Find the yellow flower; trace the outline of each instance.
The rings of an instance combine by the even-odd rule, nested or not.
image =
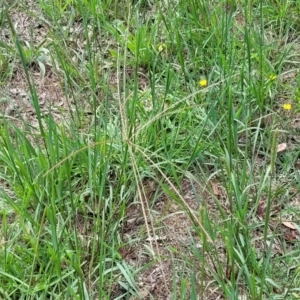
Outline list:
[[[202,87],[206,87],[208,85],[208,81],[206,79],[202,79],[199,81],[199,85]]]
[[[278,77],[277,76],[273,74],[274,75],[270,75],[269,78],[272,82],[274,80]]]
[[[292,106],[290,103],[287,103],[283,104],[283,109],[288,110],[288,111],[291,110]]]

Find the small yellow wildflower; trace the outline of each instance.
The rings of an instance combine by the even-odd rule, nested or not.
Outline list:
[[[291,110],[292,106],[290,103],[287,103],[283,104],[283,109],[287,110],[287,111]]]
[[[206,87],[208,85],[208,81],[206,79],[202,79],[199,81],[199,85],[202,87]]]
[[[270,75],[269,78],[272,82],[274,80],[278,77],[277,76],[273,74],[274,75]]]

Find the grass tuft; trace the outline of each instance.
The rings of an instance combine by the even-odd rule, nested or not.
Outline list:
[[[193,1],[118,1],[40,0],[35,3],[22,1],[0,5],[0,170],[0,298],[13,299],[297,299],[299,292],[298,242],[299,238],[299,113],[299,54],[298,23],[299,5],[291,1]]]

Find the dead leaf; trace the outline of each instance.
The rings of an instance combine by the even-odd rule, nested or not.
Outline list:
[[[128,258],[130,255],[134,254],[135,249],[132,247],[128,246],[124,246],[120,248],[119,251],[120,256],[121,254],[122,259]]]
[[[296,230],[296,227],[292,224],[289,222],[282,222],[282,223],[284,226],[289,228],[293,230]]]
[[[220,190],[219,192],[218,184],[217,183],[212,181],[211,184],[214,195],[218,196],[219,194],[220,196]]]
[[[280,152],[284,151],[287,147],[287,144],[286,143],[282,143],[278,145],[277,148],[277,153]]]
[[[131,300],[146,299],[149,294],[149,290],[148,292],[147,288],[145,288],[141,289],[138,293],[138,297],[136,296],[132,296],[128,299]]]
[[[288,230],[288,231],[284,233],[284,237],[287,241],[291,242],[296,240],[296,234],[294,230]]]

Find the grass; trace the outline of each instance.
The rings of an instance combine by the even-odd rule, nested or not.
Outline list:
[[[3,299],[271,299],[299,299],[299,241],[299,124],[299,38],[298,18],[300,7],[298,1],[193,1],[120,1],[40,0],[36,2],[4,2],[0,8],[0,83],[1,89],[0,168],[1,195],[0,200],[0,294]],[[26,92],[20,95],[11,92],[16,89]]]

